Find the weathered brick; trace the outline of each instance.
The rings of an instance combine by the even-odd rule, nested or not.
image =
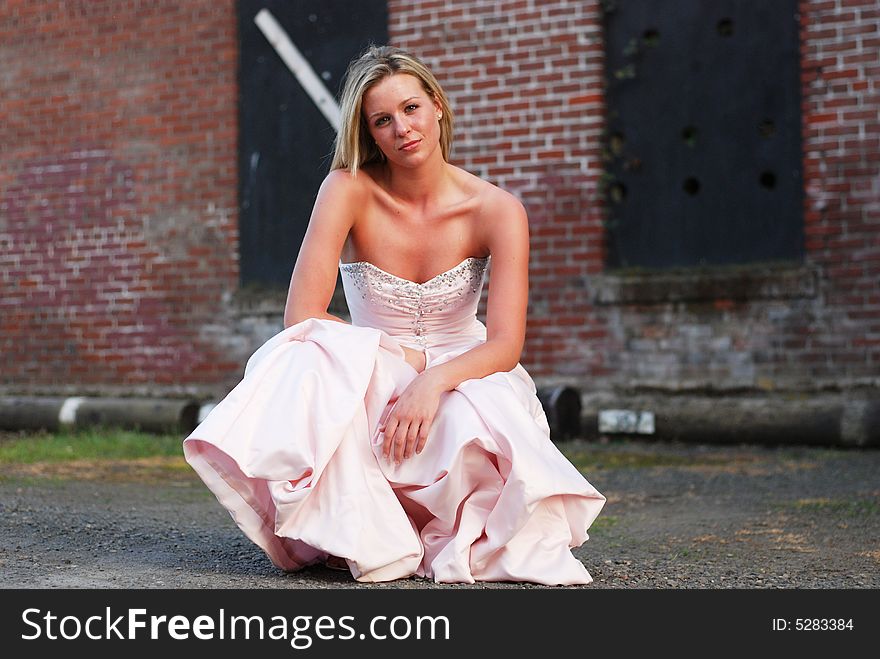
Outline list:
[[[73,3],[51,0],[18,4],[0,20],[5,53],[0,132],[0,387],[164,387],[176,391],[220,391],[236,382],[251,345],[227,299],[237,290],[237,32],[232,1],[130,3],[114,0]],[[423,56],[445,85],[457,115],[456,163],[509,189],[526,203],[532,231],[530,318],[523,360],[535,376],[566,374],[587,386],[747,386],[762,377],[783,386],[838,386],[878,375],[879,308],[880,252],[876,165],[880,157],[880,127],[876,118],[880,13],[874,0],[803,0],[798,4],[801,24],[805,265],[817,269],[816,296],[785,301],[727,299],[605,307],[593,302],[594,283],[605,274],[604,202],[600,187],[604,120],[602,10],[600,1],[460,0],[388,1],[391,41]],[[220,346],[201,331],[205,323],[224,330],[231,344]],[[623,337],[628,334],[664,342],[635,351]],[[210,240],[192,238],[196,225]]]

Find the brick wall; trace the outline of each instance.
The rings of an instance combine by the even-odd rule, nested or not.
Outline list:
[[[519,195],[529,210],[532,238],[530,317],[524,363],[538,380],[576,380],[587,389],[631,387],[781,389],[877,385],[880,369],[880,142],[877,51],[880,16],[875,0],[803,0],[800,13],[802,25],[806,260],[789,273],[767,273],[758,286],[721,280],[707,297],[705,282],[692,277],[702,295],[693,297],[680,282],[651,300],[604,291],[628,287],[638,294],[657,281],[620,282],[604,271],[603,203],[600,191],[604,121],[602,17],[601,2],[562,0],[389,0],[391,42],[423,55],[449,92],[458,119],[454,161]],[[0,390],[11,392],[139,391],[220,395],[237,382],[248,354],[280,324],[281,304],[250,303],[237,292],[236,29],[233,1],[143,2],[120,0],[7,2],[0,4],[0,334]]]
[[[880,370],[880,57],[880,7],[875,0],[802,1],[801,5],[804,163],[806,198],[804,211],[807,258],[821,270],[821,293],[798,335],[789,337],[785,359],[810,376],[828,380],[873,377],[876,385]]]
[[[222,331],[210,332],[227,313],[223,301],[237,286],[236,80],[237,58],[233,1],[202,0],[141,2],[100,0],[10,1],[0,4],[0,217],[0,368],[3,388],[20,391],[162,388],[175,389],[223,381],[242,371],[239,356],[227,356]]]
[[[597,290],[608,287],[604,271],[601,143],[604,125],[602,10],[600,2],[507,0],[425,1],[389,1],[392,42],[422,55],[437,72],[457,112],[456,162],[517,194],[528,207],[532,234],[530,315],[524,363],[538,379],[578,380],[587,389],[642,387],[668,389],[791,389],[878,384],[880,361],[880,247],[878,155],[878,8],[872,0],[801,2],[806,200],[805,216],[806,260],[793,272],[768,272],[754,294],[731,298],[728,288],[742,289],[742,273],[709,283],[714,294],[681,295],[681,285],[648,301],[597,303]],[[792,276],[808,285],[787,286]]]
[[[563,0],[536,2],[521,0],[473,0],[456,2],[391,0],[389,33],[393,44],[416,52],[432,67],[449,95],[457,118],[454,162],[516,194],[528,208],[531,235],[530,310],[524,362],[535,375],[557,374],[591,379],[610,374],[608,357],[602,348],[608,337],[607,320],[598,315],[590,303],[587,287],[590,275],[603,271],[603,210],[597,184],[602,173],[601,138],[603,127],[603,50],[600,3]]]

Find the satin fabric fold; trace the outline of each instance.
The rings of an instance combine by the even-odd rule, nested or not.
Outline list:
[[[592,581],[587,569],[570,551],[588,539],[587,531],[606,500],[563,456],[550,439],[547,420],[528,373],[519,365],[513,370],[463,382],[454,390],[443,394],[424,451],[398,465],[383,459],[381,425],[402,392],[418,373],[405,361],[402,346],[413,342],[413,336],[394,336],[378,328],[311,319],[279,332],[256,351],[248,361],[243,379],[184,441],[184,456],[247,536],[264,550],[276,567],[291,571],[326,560],[329,555],[345,558],[355,580],[386,581],[418,575],[440,582],[525,581],[546,584],[584,584]],[[424,341],[428,367],[450,360],[485,339],[485,329],[474,317],[473,288],[459,305],[444,303],[443,312],[473,316],[472,330]],[[362,298],[373,305],[382,303],[366,295]]]

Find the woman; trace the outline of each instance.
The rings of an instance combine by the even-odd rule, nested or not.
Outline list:
[[[184,442],[185,456],[245,532],[281,569],[294,570],[313,563],[342,564],[360,581],[383,581],[417,575],[443,582],[507,580],[555,584],[590,583],[590,575],[569,549],[583,543],[605,500],[555,448],[532,381],[518,362],[524,339],[528,290],[528,223],[524,208],[513,196],[449,163],[453,118],[445,94],[431,72],[412,55],[390,47],[372,47],[349,66],[342,98],[343,119],[330,172],[321,186],[292,276],[282,330],[249,359],[244,379]],[[352,324],[326,313],[340,271]],[[485,271],[491,258],[492,271],[485,326],[475,318]]]

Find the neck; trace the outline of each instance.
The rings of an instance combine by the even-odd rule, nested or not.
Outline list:
[[[437,196],[438,192],[443,186],[447,172],[447,165],[438,149],[434,156],[417,168],[390,167],[388,175],[389,192],[397,198],[406,203],[421,206],[426,205]]]

